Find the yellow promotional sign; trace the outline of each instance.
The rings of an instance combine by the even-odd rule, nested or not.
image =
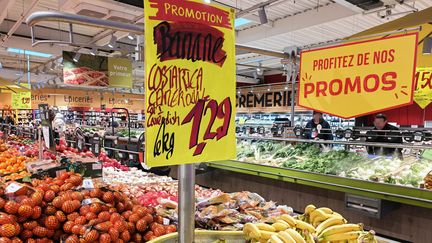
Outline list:
[[[432,104],[432,67],[427,67],[425,68],[417,68],[416,74],[415,77],[415,84],[414,101],[423,109],[425,109],[431,102]]]
[[[235,88],[236,84],[235,69],[234,10],[212,4],[208,4],[201,0],[186,0],[182,1],[174,0],[146,0],[144,9],[145,13],[145,30],[146,46],[145,50],[146,78],[145,88],[146,100],[146,163],[150,166],[160,166],[231,159],[236,158],[235,119]]]
[[[11,99],[11,105],[12,109],[32,109],[31,94],[31,92],[19,92],[15,93],[12,93]]]
[[[299,106],[323,112],[344,118],[356,117],[403,106],[413,103],[414,77],[416,62],[417,42],[418,34],[410,34],[364,41],[308,51],[302,51],[301,56],[299,99]]]

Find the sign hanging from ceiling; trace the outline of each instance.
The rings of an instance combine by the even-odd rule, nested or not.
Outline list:
[[[146,70],[146,161],[149,166],[159,166],[231,159],[236,158],[235,143],[235,88],[236,84],[235,71],[234,10],[215,5],[207,4],[200,0],[196,1],[188,0],[183,1],[169,0],[150,0],[145,2],[145,28],[146,46],[145,50]]]
[[[418,34],[410,34],[364,41],[308,51],[302,51],[301,56],[301,61],[299,95],[299,106],[323,112],[344,118],[351,118],[386,110],[411,104],[413,100],[414,78],[416,63],[416,57]]]
[[[76,53],[63,51],[63,76],[65,84],[80,86],[118,87],[121,88],[132,88],[133,83],[132,74],[132,64],[128,59],[122,58],[117,58],[101,56],[97,56],[82,54],[77,55]]]
[[[12,109],[32,109],[32,103],[31,96],[31,92],[18,92],[16,93],[12,93],[11,100],[11,105]]]
[[[416,74],[415,77],[415,84],[414,101],[423,109],[425,109],[431,102],[432,104],[432,67],[428,67],[426,68],[417,68]]]

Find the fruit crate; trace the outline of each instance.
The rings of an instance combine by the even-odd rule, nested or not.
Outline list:
[[[217,231],[199,230],[195,230],[195,243],[245,243],[247,242],[244,237],[242,231]],[[149,243],[175,243],[179,242],[178,233],[172,233],[157,238],[148,242]]]

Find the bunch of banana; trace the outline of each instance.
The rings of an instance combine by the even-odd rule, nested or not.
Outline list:
[[[349,224],[339,213],[335,212],[329,208],[323,207],[317,208],[313,205],[308,205],[305,209],[305,214],[303,215],[303,219],[311,224],[315,227],[315,236],[318,242],[369,242],[367,243],[377,242],[374,236],[374,232],[367,232],[363,231],[363,224]]]
[[[279,217],[273,224],[259,223],[254,224],[248,223],[244,226],[243,231],[247,239],[249,239],[253,242],[260,242],[283,243],[313,243],[315,242],[313,234],[315,232],[315,228],[308,223],[295,218],[287,214],[286,214]]]
[[[259,223],[247,223],[244,227],[243,231],[247,239],[251,240],[252,243],[260,242],[269,243],[313,243],[317,242],[322,243],[335,242],[352,243],[350,242],[373,243],[377,242],[374,236],[374,232],[364,232],[362,224],[350,224],[339,214],[327,207],[317,208],[313,205],[308,205],[305,209],[305,214],[293,217],[287,214],[280,216],[273,224]]]

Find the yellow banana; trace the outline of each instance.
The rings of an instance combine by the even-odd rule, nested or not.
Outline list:
[[[295,227],[296,223],[296,220],[291,216],[287,214],[283,214],[285,215],[280,216],[280,219],[284,221],[290,225],[290,226]]]
[[[332,241],[350,240],[354,240],[359,238],[365,232],[361,231],[348,231],[350,232],[346,232],[329,235],[322,239],[322,240],[327,241],[334,242]],[[321,238],[320,239],[321,241]]]
[[[331,217],[321,223],[316,227],[316,233],[317,235],[321,234],[322,231],[331,226],[337,225],[341,225],[346,223],[346,220],[342,218],[336,217]]]
[[[332,216],[328,214],[324,214],[326,215],[318,215],[318,216],[314,218],[313,222],[310,223],[315,227],[316,227],[322,222],[326,220]]]
[[[271,243],[285,243],[276,235],[272,235],[269,240],[268,242]]]
[[[272,235],[276,235],[278,233],[274,232],[273,232],[261,230],[260,232],[261,236],[261,239],[268,240],[269,240]]]
[[[313,235],[310,233],[306,233],[305,232],[304,237],[307,243],[315,243],[315,241]]]
[[[296,220],[296,228],[303,230],[307,230],[309,233],[313,233],[315,232],[315,228],[313,226],[308,223],[298,220]]]
[[[281,219],[280,219],[276,221],[276,223],[280,223],[284,224],[288,227],[291,227],[290,224],[289,224],[285,221]]]
[[[282,231],[278,233],[279,238],[285,243],[296,243],[296,241],[292,238],[290,234],[284,231]]]
[[[303,238],[296,230],[292,229],[288,229],[284,232],[286,232],[293,238],[296,243],[306,243],[306,242]]]
[[[336,216],[342,218],[344,218],[342,215],[336,212],[334,212],[333,211],[332,216]]]
[[[322,238],[326,238],[327,236],[336,234],[348,232],[353,231],[362,231],[363,229],[362,225],[360,224],[345,224],[341,225],[337,225],[331,226],[322,231],[320,235],[317,237]]]
[[[243,228],[243,232],[247,238],[253,239],[257,239],[261,238],[261,234],[259,228],[254,224],[250,223],[246,223]]]
[[[273,226],[265,223],[258,223],[255,225],[259,228],[258,229],[266,231],[275,232],[276,230]]]
[[[309,204],[311,205],[307,205],[305,209],[305,214],[310,215],[310,213],[316,209],[315,205]]]
[[[320,209],[318,209],[314,210],[310,215],[309,220],[310,223],[316,222],[315,221],[317,217],[321,218],[325,218],[322,220],[325,220],[327,216],[327,215],[324,211]]]
[[[271,225],[274,227],[277,232],[280,231],[286,230],[286,229],[290,227],[287,223],[283,223],[277,222]]]
[[[320,207],[319,209],[323,211],[328,214],[332,214],[333,212],[333,210],[327,207]]]

